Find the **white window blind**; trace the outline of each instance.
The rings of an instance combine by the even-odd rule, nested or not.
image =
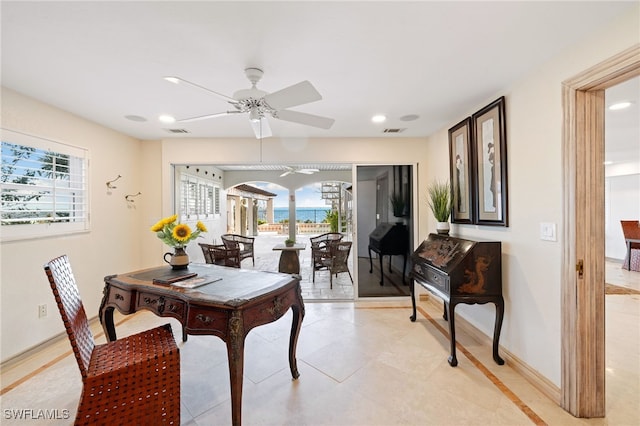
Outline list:
[[[219,213],[219,204],[220,188],[212,183],[211,181],[183,173],[180,177],[181,181],[179,199],[179,204],[181,208],[180,216],[186,220],[203,219],[210,218]]]
[[[89,221],[87,181],[87,171],[88,155],[86,150],[33,136],[2,129],[1,156],[1,174],[0,179],[2,240],[47,236],[87,230]]]

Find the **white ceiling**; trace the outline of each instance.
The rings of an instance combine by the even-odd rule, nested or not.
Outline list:
[[[2,1],[2,85],[142,140],[175,137],[254,137],[246,116],[226,116],[198,122],[163,125],[156,120],[159,114],[170,114],[180,118],[226,111],[229,105],[206,92],[167,83],[162,77],[176,75],[226,95],[251,86],[242,71],[247,67],[260,67],[266,73],[257,88],[271,92],[308,79],[323,96],[322,100],[292,109],[336,119],[332,129],[326,130],[270,119],[274,137],[384,137],[383,128],[407,129],[393,137],[421,137],[457,122],[561,51],[635,5],[635,1],[491,2],[397,2],[269,2],[160,1],[128,2],[20,2]],[[378,112],[390,117],[385,124],[372,124],[369,118]],[[183,128],[190,133],[174,135],[166,128]],[[126,119],[127,114],[145,117],[146,123]],[[416,121],[402,121],[400,117],[411,114],[420,115]]]

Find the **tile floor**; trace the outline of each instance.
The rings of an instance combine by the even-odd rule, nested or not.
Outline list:
[[[440,305],[421,301],[417,323],[409,322],[410,309],[406,299],[386,303],[344,302],[307,303],[297,354],[300,379],[292,381],[288,367],[287,354],[291,317],[290,313],[276,322],[250,331],[246,342],[243,417],[244,425],[517,425],[538,424],[561,425],[640,425],[640,295],[607,296],[607,417],[599,419],[577,419],[568,414],[534,388],[508,365],[498,366],[493,362],[490,348],[459,330],[458,342],[469,354],[458,353],[459,366],[454,369],[447,364],[449,341],[439,328],[447,325],[441,318]],[[81,388],[81,379],[67,341],[61,340],[2,372],[1,425],[50,424],[70,424],[71,420],[15,420],[11,410],[67,410],[73,419]],[[210,336],[190,336],[188,342],[180,343],[182,376],[181,415],[183,425],[228,425],[231,417],[226,348],[220,339]],[[121,336],[170,321],[176,331],[180,329],[178,322],[142,311],[136,315],[116,317]],[[639,274],[625,277],[640,289]],[[101,330],[94,324],[98,342],[104,341]]]

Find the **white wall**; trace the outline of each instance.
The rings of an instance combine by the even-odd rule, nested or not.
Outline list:
[[[8,242],[0,244],[1,270],[1,347],[0,354],[2,361],[65,331],[42,266],[54,257],[64,254],[69,256],[89,317],[95,317],[101,300],[104,276],[140,267],[140,230],[150,233],[139,217],[151,200],[149,188],[143,187],[141,173],[143,168],[141,142],[3,88],[1,117],[2,127],[87,148],[90,156],[90,204],[91,232],[61,237]],[[48,317],[38,318],[38,304],[48,304]],[[117,189],[108,190],[106,183],[118,175],[123,175],[116,183]],[[144,194],[135,198],[135,203],[128,203],[123,196],[139,192]]]
[[[509,228],[504,228],[469,225],[453,225],[453,232],[471,238],[477,237],[502,241],[503,259],[503,286],[506,308],[500,344],[554,384],[560,387],[561,375],[560,355],[561,351],[561,242],[542,241],[539,237],[539,223],[550,222],[557,224],[557,236],[563,235],[562,195],[562,82],[622,51],[638,43],[639,14],[637,7],[634,13],[630,13],[582,43],[568,50],[538,69],[532,71],[529,77],[505,90],[489,95],[484,102],[467,111],[460,111],[459,120],[452,122],[450,127],[502,95],[506,96]],[[421,182],[448,178],[448,165],[433,160],[446,158],[447,129],[443,129],[429,138],[427,160],[426,176]],[[469,320],[491,337],[493,329],[494,310],[492,305],[473,306],[459,305],[456,312]],[[433,218],[428,216],[428,227],[435,229]]]

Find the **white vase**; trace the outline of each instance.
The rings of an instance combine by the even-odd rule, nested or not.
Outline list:
[[[449,222],[437,222],[436,227],[437,233],[440,234],[448,235],[449,234],[450,226]]]

